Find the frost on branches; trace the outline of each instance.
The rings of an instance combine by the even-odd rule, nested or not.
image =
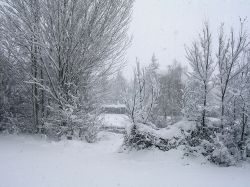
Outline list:
[[[133,0],[120,0],[115,2],[111,0],[106,1],[92,0],[83,1],[59,0],[52,1],[40,0],[5,0],[0,4],[1,22],[0,28],[1,36],[1,54],[6,58],[3,58],[9,68],[1,66],[1,71],[8,73],[15,74],[17,76],[10,79],[6,79],[7,83],[1,82],[3,84],[13,85],[11,96],[6,90],[2,100],[5,104],[6,112],[1,112],[1,121],[4,120],[11,125],[5,125],[3,130],[7,130],[12,127],[11,120],[16,118],[20,123],[25,122],[25,129],[20,125],[16,124],[20,131],[35,133],[43,133],[59,137],[65,134],[69,134],[73,135],[77,133],[85,136],[88,141],[92,141],[100,124],[97,119],[99,114],[99,104],[104,93],[102,86],[104,80],[115,72],[119,66],[123,63],[122,58],[123,54],[129,43],[129,38],[127,34]],[[7,103],[6,97],[14,97],[18,95],[23,109],[19,109],[15,106],[19,103]],[[20,117],[25,115],[25,120]],[[8,104],[12,105],[10,110]],[[7,118],[11,118],[8,122]]]
[[[188,154],[195,152],[201,153],[214,163],[227,166],[235,164],[239,160],[245,159],[246,155],[246,147],[249,140],[248,111],[248,100],[250,87],[249,86],[249,51],[248,47],[249,43],[248,37],[244,28],[245,21],[241,21],[239,30],[237,35],[232,28],[229,38],[225,36],[223,26],[221,28],[218,40],[218,51],[214,56],[210,50],[211,36],[207,23],[202,35],[200,35],[200,48],[195,43],[193,48],[188,50],[188,59],[191,63],[192,70],[192,74],[189,78],[185,94],[185,112],[187,117],[197,121],[197,129],[188,140]],[[209,82],[214,82],[214,86],[209,86]],[[216,69],[214,69],[214,63],[216,63]]]

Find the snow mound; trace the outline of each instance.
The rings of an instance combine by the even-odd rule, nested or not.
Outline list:
[[[162,129],[157,128],[152,124],[146,124],[138,123],[132,126],[128,131],[125,137],[124,143],[122,147],[123,150],[129,150],[133,149],[140,150],[152,148],[157,148],[160,150],[164,151],[168,151],[172,149],[174,149],[181,145],[185,143],[185,137],[189,135],[195,127],[196,126],[194,122],[184,121],[182,121],[170,126],[167,128],[160,128]]]
[[[152,126],[148,126],[143,124],[138,124],[137,126],[138,130],[145,132],[146,132],[155,136],[159,137],[163,139],[167,139],[169,140],[175,138],[182,138],[190,132],[196,128],[196,126],[195,122],[186,120],[183,120],[176,123],[165,128],[159,128],[161,129]]]

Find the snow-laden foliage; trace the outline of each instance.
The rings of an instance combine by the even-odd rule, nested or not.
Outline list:
[[[156,75],[157,65],[154,61],[146,68],[142,68],[141,69],[140,64],[137,60],[136,68],[134,71],[134,77],[133,81],[130,86],[124,89],[123,98],[123,100],[128,110],[128,114],[131,120],[134,124],[139,123],[147,124],[148,123],[152,121],[152,117],[154,108],[155,108],[157,99],[159,95],[159,88],[158,79]]]
[[[99,103],[101,102],[106,91],[103,86],[110,75],[112,75],[123,63],[122,59],[124,51],[127,47],[130,41],[127,33],[133,0],[104,1],[94,0],[83,1],[79,0],[74,1],[68,0],[63,1],[59,0],[52,1],[40,0],[4,0],[0,5],[1,20],[0,29],[1,35],[0,42],[2,53],[7,64],[1,64],[0,71],[8,74],[18,76],[11,78],[9,75],[1,84],[4,88],[3,92],[4,112],[1,111],[1,117],[0,122],[7,119],[14,117],[17,121],[24,122],[31,132],[35,133],[39,132],[44,133],[53,131],[57,135],[65,134],[69,131],[73,134],[77,131],[88,131],[87,139],[94,139],[94,132],[98,127]],[[21,109],[18,105],[24,107],[24,110]],[[7,101],[5,98],[12,97]],[[11,93],[8,91],[11,86]]]
[[[154,122],[157,126],[161,127],[165,127],[167,124],[172,123],[172,124],[178,121],[182,114],[183,105],[184,103],[182,98],[183,98],[184,85],[183,81],[184,69],[178,62],[174,61],[173,64],[169,65],[166,73],[163,73],[158,75],[159,79],[159,96],[157,100],[156,106],[154,110],[155,118]]]
[[[123,148],[133,148],[139,150],[154,147],[164,151],[175,148],[181,145],[185,148],[185,155],[202,155],[210,161],[218,165],[229,166],[246,159],[249,154],[250,130],[249,124],[250,106],[250,43],[245,26],[245,20],[240,20],[240,27],[236,32],[233,28],[227,35],[222,24],[220,28],[217,39],[210,29],[209,23],[205,23],[201,33],[193,43],[186,48],[186,59],[190,67],[183,67],[176,61],[167,67],[166,71],[160,71],[158,60],[154,54],[149,65],[142,67],[137,58],[133,80],[129,82],[122,74],[124,50],[129,46],[130,39],[127,33],[133,4],[133,0],[52,0],[2,0],[0,6],[0,132],[15,133],[41,133],[55,139],[83,139],[89,142],[94,142],[100,129],[111,131],[111,127],[100,128],[104,120],[99,116],[103,111],[100,106],[122,105],[123,112],[128,116],[132,125],[126,133]],[[123,126],[112,130],[121,133],[125,132]]]
[[[137,125],[132,125],[128,130],[125,136],[125,139],[122,148],[125,149],[134,149],[139,150],[144,149],[155,148],[159,149],[163,151],[167,151],[171,149],[174,149],[181,145],[185,145],[186,139],[185,141],[186,136],[187,138],[196,128],[195,124],[196,123],[184,120],[165,128],[158,128],[152,124],[147,124],[147,125],[139,123],[135,124]]]
[[[183,144],[185,155],[203,156],[208,160],[218,165],[227,166],[233,165],[247,157],[250,137],[248,119],[250,107],[250,82],[249,69],[250,65],[249,40],[244,27],[245,22],[241,20],[239,32],[236,35],[233,28],[228,38],[224,33],[223,27],[221,27],[217,44],[217,52],[212,44],[216,44],[213,37],[208,24],[206,22],[198,40],[189,48],[186,48],[187,56],[191,69],[183,79],[182,73],[185,68],[174,66],[170,67],[168,72],[160,74],[156,71],[152,73],[158,82],[157,95],[153,95],[149,88],[152,83],[147,77],[147,68],[140,70],[137,65],[134,81],[129,89],[125,92],[129,99],[125,100],[129,109],[129,113],[133,126],[125,137],[124,146],[137,149],[144,149],[152,147],[156,147],[165,151]],[[180,112],[189,120],[195,124],[195,127],[186,131],[181,131],[183,136],[172,138],[164,137],[163,133],[165,133],[178,124],[171,119],[181,117]],[[146,98],[155,98],[151,96],[156,96],[154,101]],[[149,115],[149,119],[144,117]]]
[[[189,113],[195,117],[200,121],[203,126],[207,125],[206,124],[206,120],[209,106],[212,105],[208,102],[210,101],[209,97],[212,87],[213,82],[212,77],[214,70],[214,62],[212,58],[212,41],[211,34],[207,22],[204,26],[203,31],[200,37],[199,41],[193,43],[192,47],[187,49],[187,58],[191,66],[192,70],[188,77],[190,86],[188,84],[189,89],[187,91],[186,100],[187,113]],[[197,113],[197,116],[194,116],[195,115],[190,113]],[[194,94],[198,92],[200,94]]]
[[[30,90],[22,84],[22,80],[26,77],[21,72],[20,67],[14,67],[12,63],[8,62],[10,60],[3,55],[5,54],[0,52],[0,108],[0,132],[3,131],[11,133],[16,133],[21,130],[25,132],[30,132],[34,130],[32,126],[30,125],[31,121],[32,110],[29,108],[30,104],[30,100],[26,97]]]
[[[130,119],[133,127],[129,130],[125,136],[124,147],[130,147],[138,149],[142,149],[154,146],[157,142],[164,145],[164,141],[156,137],[150,133],[145,132],[138,130],[139,126],[145,126],[145,127],[153,125],[152,123],[154,120],[154,112],[156,105],[157,100],[159,96],[159,82],[156,70],[157,70],[158,66],[155,56],[153,56],[151,64],[145,68],[141,68],[138,59],[136,63],[136,68],[134,71],[134,76],[133,81],[130,86],[124,89],[124,95],[123,93],[124,102],[127,107],[128,111],[128,115]]]
[[[248,46],[249,42],[248,37],[244,28],[244,21],[241,21],[239,30],[236,35],[233,29],[227,38],[222,25],[218,40],[218,51],[213,55],[211,48],[212,39],[208,24],[206,25],[202,35],[200,35],[200,47],[194,44],[193,48],[188,50],[188,60],[193,63],[192,70],[193,73],[188,80],[184,95],[184,113],[189,119],[197,121],[197,130],[192,133],[187,142],[187,154],[194,153],[201,154],[207,157],[207,159],[216,164],[227,166],[234,164],[246,157],[246,148],[249,137],[248,113],[249,109],[249,102],[248,98],[250,89],[249,84],[249,51]],[[209,120],[213,118],[217,119],[216,122]],[[213,64],[217,63],[215,70]]]

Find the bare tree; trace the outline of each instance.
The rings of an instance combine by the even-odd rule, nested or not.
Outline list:
[[[241,73],[240,73],[232,80],[228,89],[228,95],[231,95],[230,96],[227,103],[228,103],[227,111],[229,119],[235,132],[237,132],[238,136],[236,136],[237,141],[241,150],[245,149],[246,138],[244,137],[246,136],[248,120],[250,103],[249,102],[250,80],[249,51],[247,51],[243,54],[245,54],[241,60],[241,67],[243,66],[244,68]]]
[[[241,73],[244,68],[244,66],[239,66],[239,60],[247,46],[249,45],[248,38],[246,32],[244,28],[244,21],[240,21],[240,30],[237,37],[236,35],[235,37],[235,32],[232,28],[230,37],[228,38],[225,37],[223,25],[221,27],[219,38],[219,45],[218,52],[216,56],[217,57],[217,61],[216,62],[218,67],[219,73],[218,75],[220,91],[220,96],[221,110],[220,114],[221,118],[221,125],[223,129],[223,127],[225,115],[225,108],[226,98],[228,94],[228,89],[232,81],[237,75]]]
[[[146,68],[141,68],[140,65],[139,61],[137,59],[136,68],[134,71],[134,78],[132,83],[129,88],[125,89],[125,92],[123,98],[124,98],[124,102],[126,105],[128,109],[130,118],[134,124],[139,123],[147,124],[148,123],[152,122],[151,119],[154,108],[159,95],[159,88],[158,80],[155,73],[155,66],[152,66],[153,64]]]
[[[203,103],[202,107],[201,122],[202,126],[206,125],[207,110],[208,102],[208,95],[211,90],[212,75],[214,71],[214,67],[212,57],[212,40],[210,31],[208,23],[205,23],[204,26],[202,34],[200,35],[200,39],[198,42],[194,42],[192,47],[191,48],[187,48],[186,53],[187,51],[187,58],[192,68],[192,73],[190,73],[190,75],[192,79],[196,79],[201,85],[202,90],[198,90],[202,92],[202,97]]]
[[[23,73],[27,75],[25,82],[32,86],[30,94],[33,98],[34,119],[33,123],[37,128],[43,119],[60,115],[56,122],[63,126],[67,125],[68,113],[65,117],[66,119],[59,119],[64,112],[59,112],[73,110],[72,116],[80,111],[84,111],[85,114],[94,113],[98,102],[101,98],[101,84],[104,79],[114,73],[123,63],[123,54],[130,41],[127,32],[130,19],[133,0],[119,0],[115,1],[111,0],[106,1],[92,0],[83,1],[79,0],[57,0],[53,1],[41,0],[2,0],[1,9],[1,14],[3,18],[1,29],[4,34],[4,48],[9,53],[11,58],[22,65]]]
[[[23,69],[30,79],[39,80],[39,70],[40,66],[38,57],[39,49],[38,42],[39,24],[41,15],[40,12],[40,3],[36,0],[32,0],[26,1],[18,0],[16,1],[8,0],[2,2],[1,10],[1,14],[3,18],[1,28],[3,33],[4,47],[10,58],[15,61],[22,66]],[[33,111],[33,120],[34,130],[38,128],[40,123],[39,116],[39,100],[40,98],[38,86],[35,83],[31,83],[31,92]]]

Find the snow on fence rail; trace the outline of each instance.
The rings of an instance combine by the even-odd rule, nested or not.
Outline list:
[[[112,114],[125,114],[127,113],[127,109],[125,105],[121,104],[113,104],[109,105],[102,105],[102,111],[103,113]]]

